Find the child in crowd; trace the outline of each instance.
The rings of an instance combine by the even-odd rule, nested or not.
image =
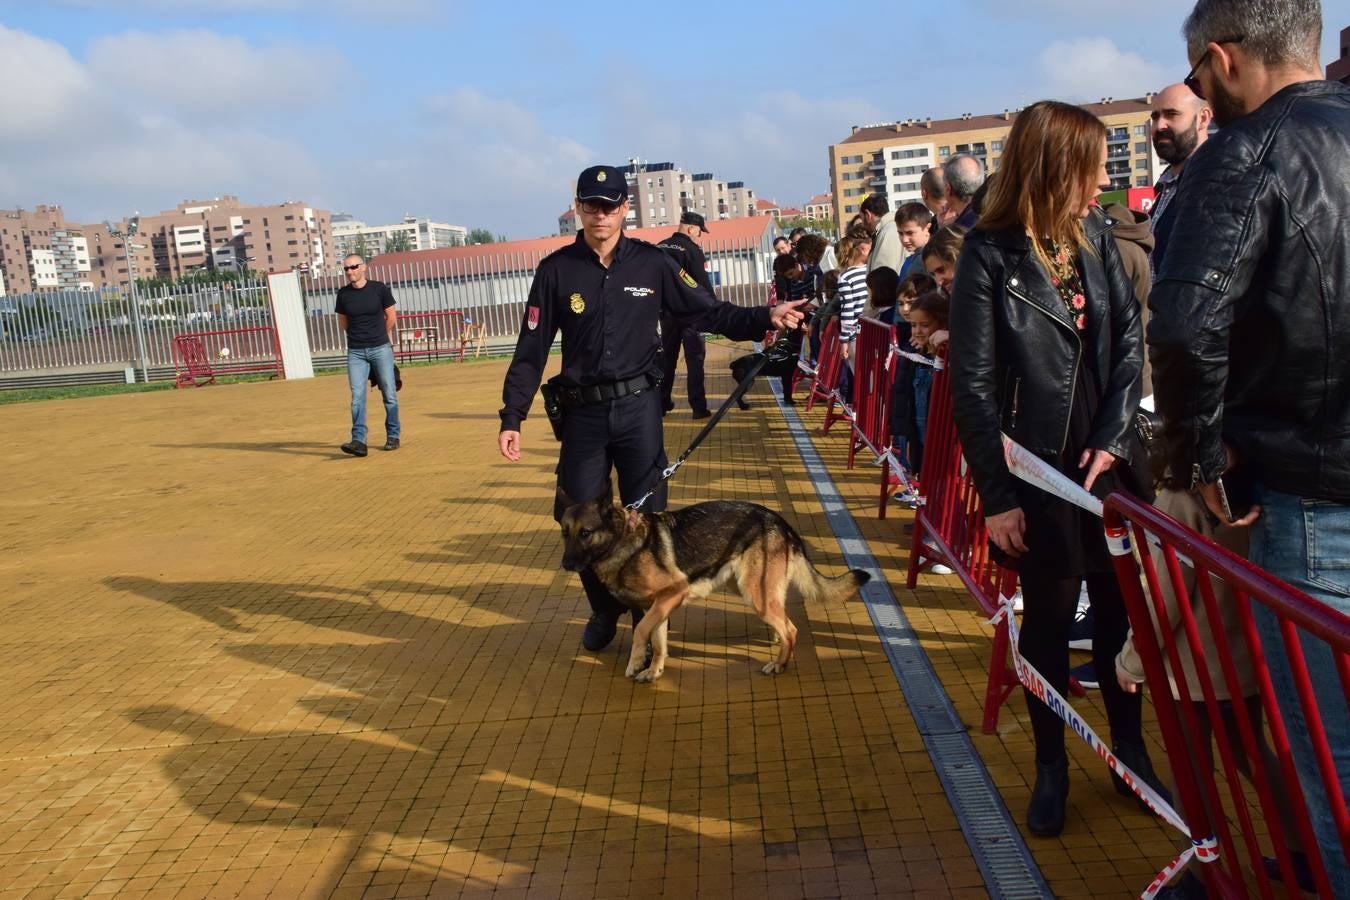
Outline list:
[[[867,305],[872,317],[889,324],[894,324],[899,281],[899,275],[888,266],[880,266],[867,273],[865,281],[868,296]]]
[[[950,305],[947,295],[939,291],[930,291],[916,298],[910,306],[911,346],[931,360],[944,353],[949,337],[948,326]],[[926,433],[928,410],[934,367],[928,364],[916,363],[913,376],[914,407],[917,435],[910,445],[910,453],[916,473],[922,474],[922,462]]]
[[[788,253],[777,256],[773,262],[775,294],[778,302],[789,302],[814,297],[817,289],[817,277],[802,264],[794,254]]]
[[[929,240],[934,226],[934,217],[925,205],[919,202],[907,202],[898,208],[895,215],[895,224],[902,246],[908,255],[902,266],[899,274],[902,279],[912,273],[924,271],[922,252]]]
[[[917,462],[911,453],[910,444],[918,439],[918,428],[915,409],[914,375],[917,364],[906,356],[898,356],[895,361],[895,373],[893,381],[889,423],[893,455],[909,474],[910,487],[896,494],[895,499],[903,505],[914,509],[921,503],[917,476]],[[936,289],[936,283],[927,273],[915,272],[904,278],[898,283],[894,322],[896,346],[907,352],[911,352],[912,329],[909,321],[913,301],[919,296]],[[898,473],[891,473],[891,483],[898,486],[904,485]]]
[[[955,226],[947,226],[938,230],[923,248],[922,257],[924,265],[930,275],[936,280],[941,291],[950,294],[955,275],[956,261],[964,242],[965,230]]]

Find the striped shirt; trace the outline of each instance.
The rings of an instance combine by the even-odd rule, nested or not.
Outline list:
[[[860,327],[859,320],[868,296],[866,282],[867,271],[866,266],[854,266],[840,272],[838,282],[838,294],[840,301],[840,340],[846,343],[853,341]]]

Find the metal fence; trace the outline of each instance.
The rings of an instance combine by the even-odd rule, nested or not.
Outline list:
[[[228,284],[183,286],[135,292],[136,303],[125,289],[107,289],[102,292],[51,292],[0,297],[0,375],[8,386],[20,383],[28,376],[136,369],[139,378],[172,378],[174,337],[183,333],[270,324],[271,312],[265,280],[250,280]],[[466,321],[481,325],[488,344],[507,345],[518,332],[530,286],[543,253],[479,252],[459,258],[431,257],[425,260],[391,265],[371,260],[369,277],[390,284],[402,313],[460,311]],[[766,239],[706,243],[710,275],[720,298],[742,305],[763,304],[772,275],[772,251]],[[345,339],[333,306],[343,278],[301,278],[311,349],[318,364],[345,354]]]

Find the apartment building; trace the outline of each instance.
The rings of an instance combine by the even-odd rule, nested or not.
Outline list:
[[[1326,79],[1336,81],[1350,86],[1350,28],[1343,28],[1340,33],[1340,55],[1338,59],[1328,64],[1326,68]]]
[[[663,227],[676,225],[682,212],[686,210],[700,213],[709,221],[758,215],[756,192],[741,181],[721,181],[711,173],[692,173],[678,168],[672,162],[644,163],[631,158],[627,165],[620,167],[625,174],[628,188],[630,208],[625,221],[625,228]],[[576,233],[576,222],[569,209],[558,218],[560,234]]]
[[[0,295],[63,290],[93,290],[102,284],[102,274],[95,271],[90,251],[90,235],[95,229],[66,221],[59,205],[39,205],[33,209],[0,210]]]
[[[385,252],[386,246],[402,244],[402,250],[425,250],[467,245],[468,227],[433,221],[427,217],[405,216],[401,223],[386,225],[369,225],[345,213],[333,215],[332,226],[336,258],[340,260],[363,245],[369,257]]]
[[[296,270],[314,273],[336,271],[339,264],[334,247],[330,212],[306,206],[301,200],[267,206],[245,205],[232,195],[225,195],[207,200],[186,200],[174,209],[139,218],[139,230],[132,243],[146,246],[152,260],[148,271],[136,260],[136,277],[158,277],[176,279],[195,271],[215,267],[272,272]],[[123,283],[127,275],[121,266],[113,283]]]
[[[804,213],[808,218],[817,219],[834,220],[834,208],[833,195],[828,192],[811,197],[804,206]]]
[[[828,149],[836,219],[842,223],[856,214],[863,198],[874,193],[884,193],[893,208],[900,203],[920,199],[919,180],[922,173],[958,153],[970,153],[983,159],[991,172],[997,171],[1003,148],[1017,111],[1005,109],[1001,114],[974,116],[968,113],[952,120],[907,119],[891,123],[854,127],[849,137]],[[1114,190],[1155,184],[1164,166],[1153,151],[1149,127],[1153,94],[1129,100],[1107,99],[1083,106],[1106,125],[1108,141],[1108,170]]]

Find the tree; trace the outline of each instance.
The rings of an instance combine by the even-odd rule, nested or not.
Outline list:
[[[355,255],[359,256],[363,259],[370,259],[370,254],[365,235],[359,234],[354,245],[351,250],[351,255]]]
[[[495,243],[498,238],[491,233],[488,229],[482,228],[474,228],[469,231],[468,238],[469,245],[478,244],[488,244]]]
[[[795,228],[800,227],[812,232],[828,235],[834,234],[836,229],[835,223],[830,219],[819,219],[803,216],[786,219],[780,219],[779,226],[784,232],[789,232]]]
[[[390,253],[405,252],[412,249],[410,237],[407,231],[398,231],[390,234],[386,237],[383,249],[385,253]]]

